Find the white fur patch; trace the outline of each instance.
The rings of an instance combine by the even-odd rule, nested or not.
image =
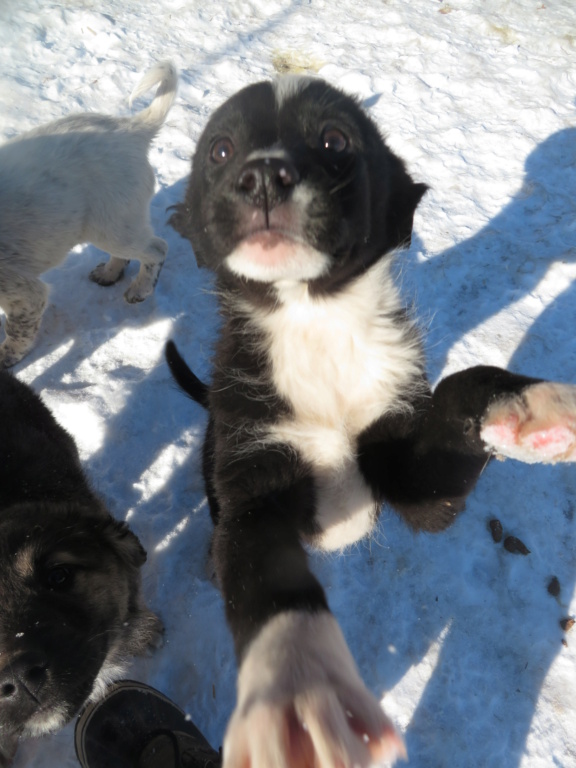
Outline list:
[[[246,158],[245,163],[249,163],[256,160],[264,160],[277,159],[289,163],[293,162],[288,151],[282,147],[278,146],[271,146],[266,148],[258,149],[251,151]]]
[[[115,662],[108,660],[113,654],[109,653],[93,684],[91,692],[87,700],[89,702],[94,702],[100,700],[104,695],[110,685],[120,679],[124,676],[129,665],[127,661],[121,661]]]
[[[47,712],[41,711],[28,720],[25,727],[24,736],[35,738],[61,729],[71,717],[64,702],[53,707]],[[120,679],[124,676],[129,665],[127,661],[119,662],[110,661],[115,649],[113,649],[103,664],[93,684],[91,692],[85,703],[98,701],[104,696],[110,684]]]
[[[315,80],[313,77],[293,74],[287,74],[280,77],[272,83],[278,108],[282,107],[285,101],[295,96],[303,90],[308,85]]]
[[[358,766],[362,768],[406,754],[403,743],[377,701],[363,684],[341,631],[332,615],[327,613],[315,614],[294,611],[282,613],[269,621],[250,646],[239,671],[237,706],[228,727],[224,744],[224,765],[228,768],[239,768],[248,764],[253,768],[287,768],[300,763],[298,759],[307,745],[313,752],[312,764],[321,768],[337,766]]]
[[[22,736],[25,738],[37,738],[56,731],[62,728],[66,723],[70,715],[67,711],[64,702],[52,708],[47,712],[42,711],[29,719],[26,723]]]
[[[277,283],[278,305],[274,312],[258,312],[255,323],[265,332],[275,388],[292,405],[293,417],[276,424],[263,439],[292,445],[314,468],[319,500],[316,521],[324,532],[313,543],[326,549],[339,549],[366,535],[372,529],[377,505],[358,469],[356,461],[356,441],[359,434],[382,415],[408,406],[410,389],[421,370],[422,354],[407,325],[393,314],[401,309],[401,302],[390,272],[389,261],[383,259],[334,297],[312,298],[305,284],[286,281]]]

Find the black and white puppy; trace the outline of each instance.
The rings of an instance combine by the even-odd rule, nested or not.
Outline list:
[[[91,489],[80,464],[74,441],[31,389],[6,372],[0,371],[0,766],[8,765],[20,738],[39,736],[60,728],[77,713],[84,702],[100,698],[109,683],[123,674],[131,657],[159,645],[162,632],[161,621],[143,604],[140,594],[140,569],[147,556],[138,540],[125,524],[114,519]]]
[[[177,382],[210,411],[204,454],[205,482],[215,529],[212,552],[239,661],[238,701],[225,738],[225,768],[286,768],[290,766],[362,766],[403,755],[403,742],[361,680],[320,585],[309,568],[304,544],[337,551],[371,532],[383,502],[397,510],[414,530],[438,531],[451,524],[493,452],[530,461],[574,461],[576,457],[576,387],[537,381],[490,367],[476,367],[445,378],[431,393],[418,332],[405,312],[392,276],[393,251],[409,243],[415,209],[427,187],[413,182],[400,159],[389,150],[375,125],[355,100],[318,79],[287,78],[274,83],[262,82],[241,90],[214,113],[198,143],[186,196],[172,217],[171,224],[191,241],[198,263],[215,271],[222,319],[209,389],[191,373],[171,342],[166,355]]]

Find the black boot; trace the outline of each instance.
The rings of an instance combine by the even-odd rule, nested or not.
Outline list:
[[[156,690],[139,682],[129,681],[120,681],[109,688],[104,698],[86,708],[79,717],[75,729],[75,744],[77,757],[83,768],[219,768],[222,758],[211,746],[185,713],[169,699]]]

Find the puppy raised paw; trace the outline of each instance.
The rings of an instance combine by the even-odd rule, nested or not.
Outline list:
[[[269,622],[249,647],[240,668],[237,707],[229,724],[224,745],[224,768],[354,768],[380,764],[406,756],[404,743],[374,697],[364,686],[337,622],[328,612],[312,613],[294,611],[280,614]]]
[[[540,382],[527,387],[522,393],[502,397],[490,406],[483,421],[480,436],[489,448],[501,456],[512,458],[528,463],[543,463],[572,462],[576,461],[576,386],[549,382]]]

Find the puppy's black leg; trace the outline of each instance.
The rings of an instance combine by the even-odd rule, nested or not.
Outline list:
[[[402,743],[376,699],[365,688],[338,625],[329,612],[324,592],[309,568],[300,535],[308,530],[315,498],[311,478],[291,453],[276,446],[241,460],[230,455],[216,467],[215,479],[220,505],[213,543],[214,559],[239,660],[238,701],[226,735],[224,747],[225,766],[251,765],[261,768],[274,765],[299,765],[304,754],[315,764],[321,754],[326,765],[342,764],[342,754],[346,755],[346,764],[368,766],[376,756],[393,759],[404,752]]]
[[[270,617],[283,610],[327,610],[327,604],[322,588],[309,569],[306,554],[300,542],[300,534],[305,527],[304,521],[313,517],[312,509],[314,494],[311,480],[296,466],[298,461],[280,451],[271,450],[253,455],[250,460],[229,459],[220,463],[225,469],[215,472],[214,484],[218,489],[219,507],[213,542],[213,554],[217,572],[226,603],[227,616],[234,637],[237,655],[241,659],[246,647]]]
[[[365,433],[360,440],[360,465],[365,476],[377,494],[403,514],[411,526],[418,529],[439,530],[449,525],[464,505],[465,500],[491,456],[497,454],[531,462],[576,461],[576,387],[552,383],[517,375],[498,368],[479,366],[452,375],[441,381],[433,394],[417,403],[415,417],[400,416],[384,418]]]

